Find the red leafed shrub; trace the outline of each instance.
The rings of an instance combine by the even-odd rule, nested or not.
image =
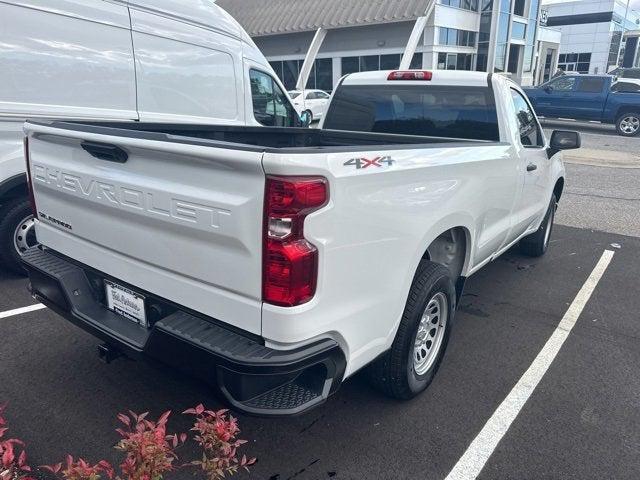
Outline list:
[[[167,435],[166,425],[171,412],[167,411],[155,422],[146,419],[148,413],[138,415],[132,412],[127,415],[119,413],[118,418],[127,428],[115,430],[121,435],[122,439],[115,447],[119,451],[124,452],[126,456],[120,467],[124,476],[128,480],[155,480],[163,477],[165,473],[175,470],[173,463],[177,458],[175,451],[179,444],[184,443],[186,439],[186,434],[176,435]]]
[[[50,466],[43,466],[43,468],[57,475],[61,475],[65,480],[100,480],[102,472],[111,480],[114,476],[114,471],[111,465],[104,460],[99,462],[95,465],[91,465],[82,458],[76,460],[70,455],[68,455],[64,465],[60,463]]]
[[[31,469],[26,463],[27,459],[23,441],[16,439],[4,439],[5,433],[9,430],[6,426],[6,421],[4,417],[5,405],[0,405],[0,480],[33,480],[30,475]],[[20,449],[20,454],[16,451]]]
[[[190,465],[198,467],[204,472],[208,480],[216,480],[235,474],[241,468],[249,471],[248,467],[255,463],[255,458],[248,459],[244,454],[239,460],[237,454],[237,448],[248,442],[236,438],[240,432],[236,418],[227,414],[227,410],[212,411],[207,409],[201,404],[193,408],[182,413],[196,416],[196,421],[192,431],[196,432],[194,439],[203,450],[202,460],[191,461]]]
[[[193,439],[202,450],[201,458],[176,467],[178,457],[175,450],[188,439],[187,434],[167,434],[167,425],[171,412],[167,411],[155,422],[148,419],[148,412],[139,415],[131,411],[127,414],[120,414],[116,417],[125,426],[115,430],[122,438],[114,448],[126,455],[120,466],[121,475],[116,475],[113,467],[107,461],[103,460],[93,465],[81,458],[75,459],[69,454],[65,462],[41,467],[66,480],[103,480],[103,475],[112,480],[163,480],[166,475],[182,467],[198,467],[208,480],[219,480],[237,474],[241,468],[249,472],[249,467],[256,462],[255,458],[248,459],[245,455],[238,459],[237,452],[238,448],[247,442],[236,438],[240,432],[237,419],[228,414],[228,410],[210,411],[201,404],[194,408],[186,410],[184,414],[194,415],[196,419],[191,431],[195,432]],[[11,470],[0,473],[0,480],[34,480],[20,473],[30,471],[26,463],[26,456],[23,452],[17,460],[13,454],[7,456]],[[12,453],[14,445],[23,445],[19,440],[10,440],[5,442]],[[0,408],[0,440],[2,436],[4,422]],[[3,447],[4,443],[0,443],[0,454]]]

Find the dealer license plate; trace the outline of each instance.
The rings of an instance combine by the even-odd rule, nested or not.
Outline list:
[[[107,301],[107,307],[114,312],[119,314],[144,327],[148,326],[146,317],[145,306],[145,298],[141,295],[127,288],[107,280],[105,280],[106,297]]]

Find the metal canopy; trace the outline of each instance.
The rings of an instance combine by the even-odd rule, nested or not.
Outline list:
[[[219,0],[215,2],[233,16],[245,29],[253,37],[299,32],[315,31],[321,28],[327,29],[407,21],[414,21],[418,18],[424,16],[430,0]]]

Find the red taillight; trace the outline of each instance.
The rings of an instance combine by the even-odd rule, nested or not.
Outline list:
[[[315,293],[318,270],[318,252],[316,247],[305,239],[303,229],[305,217],[310,213],[324,206],[328,199],[327,179],[320,177],[267,177],[265,193],[265,206],[263,269],[263,300],[268,303],[288,307],[302,304],[310,300]]]
[[[35,219],[38,217],[34,194],[32,178],[31,176],[30,163],[29,142],[28,137],[24,137],[24,153],[26,165],[26,173],[27,177],[29,198],[33,215]]]
[[[389,74],[387,80],[404,80],[427,81],[431,81],[433,75],[431,71],[394,71]]]

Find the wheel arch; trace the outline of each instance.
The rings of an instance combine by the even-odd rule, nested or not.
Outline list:
[[[618,119],[623,115],[629,113],[635,113],[639,115],[640,115],[640,105],[630,105],[626,104],[628,105],[622,105],[617,109],[616,114],[614,119],[614,123],[617,123]]]
[[[9,178],[0,184],[0,205],[16,198],[28,196],[28,188],[26,174],[22,173]]]
[[[563,192],[565,182],[564,177],[560,177],[556,182],[553,191],[554,195],[555,193],[556,201],[559,202]]]

